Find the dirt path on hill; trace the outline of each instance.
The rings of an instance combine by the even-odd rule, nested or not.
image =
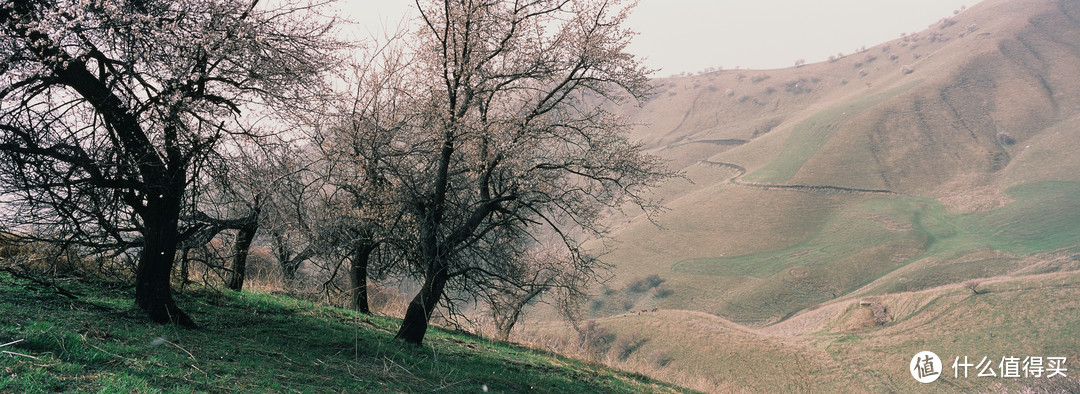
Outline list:
[[[746,182],[739,179],[748,172],[744,167],[731,163],[713,161],[706,159],[699,162],[703,164],[715,167],[728,168],[737,171],[737,175],[731,178],[730,182],[736,185],[763,190],[788,190],[821,193],[838,193],[855,194],[878,195],[900,195],[889,190],[849,188],[836,186],[820,185],[785,185],[751,182]]]

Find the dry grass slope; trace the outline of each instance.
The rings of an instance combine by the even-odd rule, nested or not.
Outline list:
[[[620,332],[647,326],[642,352],[674,349],[671,364],[690,372],[709,368],[695,366],[715,360],[714,376],[732,377],[717,386],[761,389],[914,390],[894,369],[918,346],[940,344],[945,352],[1073,352],[1080,347],[1062,338],[1075,338],[1076,302],[1054,300],[1076,291],[1070,284],[1080,266],[1080,156],[1073,154],[1080,143],[1080,2],[1065,0],[987,0],[929,28],[833,61],[780,70],[731,70],[658,81],[658,94],[640,108],[626,108],[627,114],[642,124],[633,134],[694,182],[675,181],[658,191],[671,210],[656,218],[662,229],[637,216],[617,222],[618,249],[605,257],[618,274],[607,287],[618,290],[635,277],[661,275],[672,294],[662,298],[646,296],[594,308],[591,315]],[[989,284],[990,294],[970,297],[956,287],[967,281],[1005,278],[1018,287],[1008,292]],[[961,331],[986,324],[993,322],[996,337],[1015,338],[1020,347],[987,344]],[[873,321],[873,312],[857,305],[857,297],[878,297],[894,319],[882,326]],[[1014,304],[1024,305],[1024,323],[994,316]],[[993,383],[949,380],[950,389],[993,389]],[[1035,285],[1043,275],[1065,275],[1066,286]],[[685,310],[638,317],[624,312],[652,308]],[[792,371],[785,380],[770,381],[761,377],[780,369]],[[1041,327],[1030,338],[1019,336],[1025,323]],[[814,329],[791,328],[804,322]]]

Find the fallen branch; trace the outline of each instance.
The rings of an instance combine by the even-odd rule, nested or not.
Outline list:
[[[197,362],[196,358],[194,357],[192,353],[180,346],[174,343],[169,341],[162,338],[162,342],[166,343],[175,347],[185,352],[193,361]]]
[[[8,351],[0,351],[0,354],[4,354],[20,356],[35,359],[40,359],[37,357],[20,353]],[[6,347],[12,345],[19,343],[23,341],[23,339],[17,340],[0,345],[0,348]]]
[[[18,339],[20,340],[17,340],[0,345],[0,348],[19,343],[23,341],[23,339]]]

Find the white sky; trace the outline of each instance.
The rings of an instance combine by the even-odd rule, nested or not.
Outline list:
[[[646,58],[647,66],[663,69],[656,76],[699,71],[709,67],[756,69],[792,67],[797,59],[804,59],[810,63],[822,61],[837,53],[850,53],[862,46],[872,46],[899,37],[901,33],[920,31],[963,6],[972,7],[978,0],[641,0],[629,21],[630,27],[639,33],[631,47],[631,52]],[[365,25],[367,30],[375,34],[387,26],[395,26],[411,9],[414,0],[342,0],[351,17]]]

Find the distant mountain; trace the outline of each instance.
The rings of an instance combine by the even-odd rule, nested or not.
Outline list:
[[[633,136],[686,173],[693,182],[675,181],[658,192],[672,210],[659,218],[664,231],[639,218],[628,222],[617,237],[623,244],[610,258],[623,280],[652,273],[668,279],[676,294],[659,303],[695,309],[753,324],[768,324],[810,305],[851,293],[896,270],[931,259],[962,260],[974,254],[997,253],[1018,261],[1029,255],[1080,245],[1080,219],[1055,225],[1055,219],[1074,219],[1067,209],[1080,200],[1080,155],[1073,154],[1080,145],[1080,1],[991,0],[942,20],[923,31],[821,63],[776,70],[727,70],[689,77],[659,79],[654,97],[640,107],[622,108],[639,125]],[[1021,268],[1011,266],[953,278],[1006,273]]]
[[[754,329],[765,329],[826,304],[959,284],[974,280],[1080,270],[1080,65],[1080,0],[987,0],[917,32],[825,62],[775,70],[726,70],[686,77],[659,79],[653,97],[639,107],[619,108],[640,125],[632,135],[693,181],[676,180],[657,191],[670,210],[656,218],[662,229],[640,216],[617,221],[617,249],[603,258],[615,266],[616,277],[591,301],[590,314],[598,318],[654,308],[711,314]],[[663,279],[663,291],[634,292],[632,283],[653,274]]]

